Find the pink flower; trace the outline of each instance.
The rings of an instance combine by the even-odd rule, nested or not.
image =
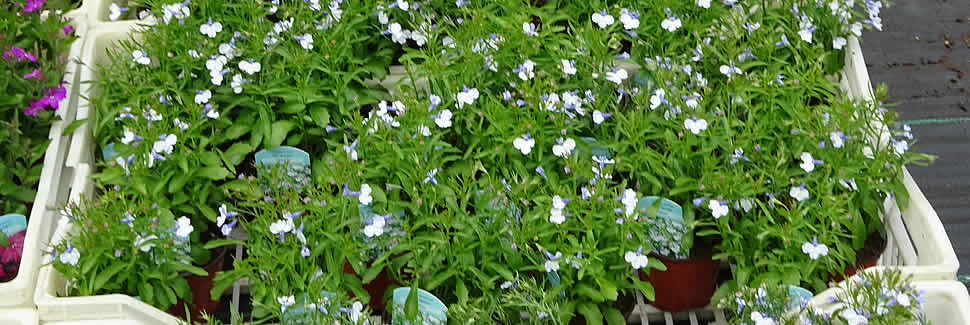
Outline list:
[[[24,75],[24,79],[28,79],[31,78],[36,77],[39,75],[40,71],[39,69],[34,69],[32,72],[26,75]]]
[[[69,35],[73,32],[74,28],[72,25],[68,24],[64,26],[63,25],[62,29],[66,35]]]
[[[24,245],[24,239],[26,230],[23,230],[9,237],[9,246],[0,253],[0,262],[5,264],[13,262],[19,263],[22,257],[22,253]]]
[[[8,59],[11,57],[15,58],[19,62],[25,60],[23,59],[28,59],[32,61],[32,62],[36,62],[36,58],[30,53],[25,51],[17,46],[12,46],[10,50],[6,51],[2,56],[3,58]]]
[[[25,108],[25,115],[36,116],[37,112],[44,109],[49,106],[55,109],[55,110],[59,108],[59,102],[65,98],[66,98],[66,89],[64,86],[64,80],[56,88],[52,87],[44,92],[48,95],[37,99],[31,99],[29,106]]]
[[[35,11],[41,8],[43,5],[44,0],[27,0],[23,10],[26,12],[30,12]]]

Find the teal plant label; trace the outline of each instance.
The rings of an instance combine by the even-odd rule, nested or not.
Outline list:
[[[637,85],[641,87],[646,91],[652,91],[656,86],[656,82],[652,74],[648,71],[644,69],[638,72],[634,77],[634,81]]]
[[[561,285],[561,278],[557,271],[553,271],[551,272],[547,272],[547,277],[550,282],[550,284],[554,287]],[[560,290],[559,294],[561,295],[559,296],[565,296],[565,292],[564,290]]]
[[[404,214],[404,210],[400,210],[392,214],[381,215],[384,219],[384,224],[381,235],[372,237],[368,237],[361,231],[354,235],[357,241],[364,244],[364,252],[372,261],[385,252],[391,250],[398,244],[405,234],[404,228],[402,221]],[[362,225],[366,225],[373,221],[373,218],[379,215],[372,211],[371,207],[367,205],[359,205],[358,210],[360,221]]]
[[[272,150],[261,150],[255,154],[255,162],[257,166],[264,167],[259,169],[259,173],[264,173],[264,169],[273,166],[285,166],[285,176],[278,180],[272,180],[278,189],[284,189],[301,188],[310,183],[311,175],[310,167],[311,163],[309,154],[306,152],[297,148],[285,146],[282,146]],[[263,184],[265,192],[270,184]]]
[[[612,159],[611,155],[608,149],[604,147],[596,145],[596,139],[589,137],[582,137],[579,139],[591,145],[592,156],[602,157],[606,157],[608,159]]]
[[[114,148],[115,144],[113,143],[109,143],[103,148],[102,149],[102,155],[104,160],[106,161],[110,161],[114,159],[120,155]]]
[[[308,294],[304,293],[296,302],[296,303],[286,309],[283,315],[283,319],[287,321],[295,321],[300,324],[305,319],[309,320],[308,314],[312,314],[317,306],[310,298]],[[321,291],[321,297],[328,299],[336,297],[335,293],[327,291]]]
[[[417,302],[418,314],[414,320],[410,321],[406,318],[406,314],[404,310],[411,288],[398,288],[393,291],[392,325],[415,325],[419,324],[426,325],[442,325],[447,324],[447,312],[448,308],[436,297],[430,293],[421,289],[417,289]]]
[[[789,308],[800,308],[802,303],[803,302],[812,299],[814,295],[808,290],[797,286],[789,286]]]
[[[0,229],[7,237],[12,236],[17,233],[26,229],[27,227],[27,220],[24,215],[16,214],[8,214],[0,217]]]
[[[645,233],[647,237],[647,241],[655,252],[665,256],[676,258],[688,258],[689,252],[681,244],[683,237],[689,232],[683,217],[683,208],[678,204],[668,199],[654,196],[640,198],[638,209],[643,220]]]
[[[475,193],[474,203],[478,214],[489,218],[486,223],[494,222],[499,215],[499,212],[507,211],[507,218],[514,219],[518,222],[521,216],[522,212],[515,204],[502,194],[487,197],[488,201],[484,203],[482,195],[485,192],[480,190]]]

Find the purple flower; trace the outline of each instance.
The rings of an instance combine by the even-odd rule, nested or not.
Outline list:
[[[25,60],[23,59],[28,59],[33,62],[36,62],[36,58],[31,54],[16,46],[12,46],[11,49],[3,53],[2,57],[5,59],[9,59],[11,57],[15,58],[19,62]]]
[[[72,25],[68,24],[62,27],[63,32],[64,30],[65,35],[69,35],[73,32],[74,28]]]
[[[43,5],[44,0],[27,0],[23,10],[26,12],[32,12],[37,10],[41,8]]]
[[[310,251],[308,247],[304,246],[301,249],[301,256],[305,258],[310,256]]]
[[[538,174],[544,178],[544,179],[547,178],[546,173],[545,175],[544,169],[542,166],[538,166],[535,170]]]
[[[30,73],[28,74],[23,76],[24,79],[27,79],[36,77],[40,74],[40,70],[39,69],[35,69]]]

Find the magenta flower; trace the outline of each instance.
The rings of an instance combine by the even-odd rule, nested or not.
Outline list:
[[[74,28],[71,24],[68,24],[62,27],[63,32],[64,30],[65,35],[69,35],[73,32]]]
[[[59,102],[65,98],[66,98],[66,89],[64,86],[64,81],[62,81],[56,88],[52,87],[44,92],[48,95],[37,99],[32,99],[29,106],[25,108],[25,115],[36,116],[37,112],[44,109],[49,106],[55,109],[55,110],[59,108]]]
[[[34,69],[32,72],[24,76],[23,78],[26,79],[37,77],[39,75],[40,71],[39,69]]]
[[[17,46],[12,46],[10,50],[7,51],[2,55],[4,59],[8,59],[11,57],[15,58],[19,62],[25,60],[23,59],[28,59],[32,61],[32,62],[36,62],[36,58],[30,53],[25,51]]]
[[[43,5],[44,0],[27,0],[24,9],[25,12],[30,12],[35,11],[41,8]]]
[[[0,255],[0,262],[4,263],[4,264],[8,263],[15,262],[19,263],[22,257],[22,253],[24,245],[25,230],[17,233],[9,237],[10,244]]]

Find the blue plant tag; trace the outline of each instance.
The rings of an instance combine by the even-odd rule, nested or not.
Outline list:
[[[436,297],[430,293],[422,289],[418,289],[417,294],[418,314],[417,318],[414,322],[406,320],[406,314],[404,310],[411,288],[398,288],[393,291],[392,325],[414,325],[418,324],[427,325],[442,325],[447,324],[447,312],[448,308]]]
[[[115,144],[113,143],[109,143],[103,148],[102,149],[102,155],[104,160],[106,161],[110,161],[114,159],[120,155],[114,148]]]
[[[611,155],[608,149],[604,147],[596,145],[596,139],[589,137],[581,137],[580,139],[588,144],[591,144],[591,151],[593,156],[604,157],[608,159],[612,159]]]
[[[557,271],[553,271],[551,272],[547,272],[547,276],[550,283],[553,287],[559,286],[561,283],[561,278]],[[565,291],[560,289],[560,293],[559,291],[560,296],[565,296]]]
[[[683,237],[688,233],[688,227],[684,222],[682,206],[668,199],[654,196],[649,196],[640,199],[638,205],[638,209],[643,220],[645,233],[647,234],[647,241],[653,250],[662,255],[677,258],[688,258],[689,252],[681,245]],[[657,204],[656,213],[653,213],[652,205]]]
[[[7,237],[12,236],[17,233],[26,229],[27,227],[27,220],[24,215],[16,214],[8,214],[0,217],[0,229]]]
[[[789,308],[800,308],[803,302],[812,299],[814,295],[808,290],[797,286],[789,286]]]
[[[279,182],[275,185],[280,189],[289,188],[301,188],[310,183],[310,169],[311,163],[309,154],[306,152],[297,148],[287,146],[283,146],[270,150],[261,150],[255,154],[255,164],[261,167],[258,172],[262,174],[267,167],[286,165],[285,176],[280,180],[273,180]]]
[[[381,235],[373,237],[368,237],[361,231],[355,235],[356,240],[364,244],[364,253],[373,261],[387,250],[391,250],[400,240],[405,234],[402,222],[404,215],[404,211],[400,210],[392,214],[385,216],[383,231]],[[366,205],[358,205],[358,212],[360,220],[363,225],[367,225],[377,214],[373,212],[370,206]]]
[[[634,77],[634,82],[645,90],[650,91],[655,88],[656,84],[652,74],[648,71],[644,70],[640,70]]]

